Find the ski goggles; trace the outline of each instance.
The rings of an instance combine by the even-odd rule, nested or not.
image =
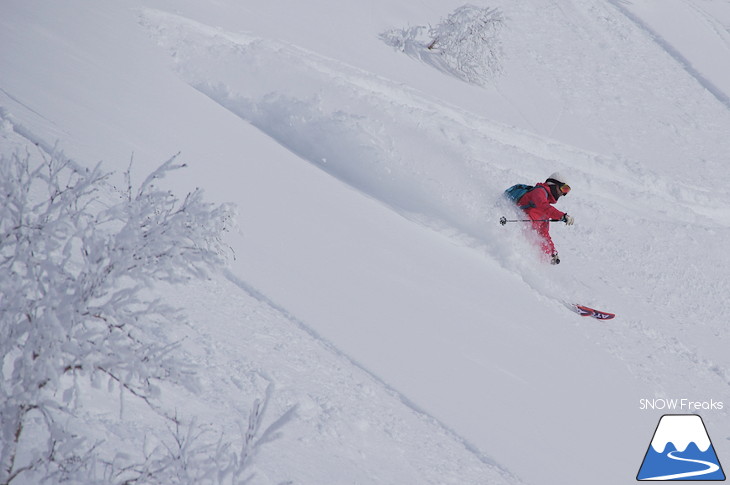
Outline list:
[[[563,196],[567,195],[570,191],[571,189],[569,185],[567,184],[558,184],[557,186],[559,191]]]

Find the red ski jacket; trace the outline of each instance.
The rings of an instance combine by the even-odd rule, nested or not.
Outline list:
[[[548,185],[544,183],[537,183],[534,189],[529,191],[518,200],[517,205],[525,211],[527,215],[533,222],[533,227],[543,240],[542,244],[542,248],[546,254],[550,255],[556,252],[554,244],[549,234],[549,222],[545,219],[561,219],[566,214],[552,206],[558,201],[552,194]]]

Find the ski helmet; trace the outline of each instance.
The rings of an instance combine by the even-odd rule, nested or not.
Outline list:
[[[561,173],[557,172],[553,172],[546,180],[546,183],[553,182],[559,184],[564,184],[569,185],[566,180]]]
[[[567,195],[571,191],[570,185],[566,181],[564,176],[558,172],[555,172],[547,178],[545,183],[549,185],[551,189],[553,196],[557,199],[561,196]]]

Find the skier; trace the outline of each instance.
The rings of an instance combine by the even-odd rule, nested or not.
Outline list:
[[[550,175],[544,183],[537,183],[534,189],[528,191],[516,201],[519,208],[523,209],[532,222],[533,227],[541,239],[541,248],[547,256],[552,264],[560,264],[560,259],[549,233],[550,220],[560,220],[570,226],[575,222],[573,217],[553,207],[560,197],[568,194],[571,189],[561,174],[556,172]]]

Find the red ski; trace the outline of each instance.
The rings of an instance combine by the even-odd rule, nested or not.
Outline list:
[[[614,318],[616,314],[600,311],[583,305],[575,304],[570,305],[574,311],[582,316],[589,316],[601,320],[609,320]]]

